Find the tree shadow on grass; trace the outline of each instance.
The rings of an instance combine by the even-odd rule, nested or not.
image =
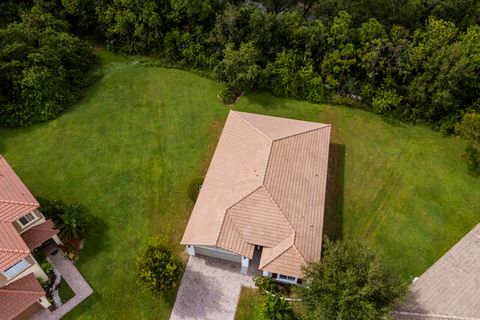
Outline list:
[[[85,248],[83,249],[83,253],[87,256],[86,260],[90,260],[97,255],[102,253],[111,249],[111,242],[107,236],[108,226],[102,218],[95,216],[91,216],[89,225],[85,239]],[[80,256],[83,256],[81,251]],[[88,261],[85,262],[88,263]]]
[[[394,127],[405,128],[409,125],[399,120],[387,117],[388,116],[381,116],[381,119],[386,123]]]
[[[267,92],[256,91],[254,92],[250,92],[241,98],[247,100],[251,104],[258,105],[267,110],[280,109],[284,108],[288,108],[284,101],[288,101],[288,98],[281,98],[273,95]]]
[[[327,180],[325,204],[324,219],[324,233],[329,239],[334,240],[342,239],[343,235],[343,220],[344,198],[344,182],[345,160],[345,145],[341,144],[331,143],[330,145],[328,171]]]

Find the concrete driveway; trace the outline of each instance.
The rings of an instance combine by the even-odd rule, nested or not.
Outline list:
[[[178,291],[176,301],[171,315],[170,320],[186,320],[195,319],[218,320],[225,320],[234,319],[235,314],[240,292],[242,286],[255,287],[250,275],[239,274],[240,264],[233,263],[203,256],[190,256],[189,261]]]

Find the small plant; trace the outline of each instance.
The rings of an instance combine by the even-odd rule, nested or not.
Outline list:
[[[48,277],[51,278],[53,276],[54,272],[54,268],[53,264],[48,261],[45,261],[41,263],[40,264],[41,269],[45,272]]]
[[[136,262],[137,274],[141,282],[154,293],[164,293],[172,288],[177,286],[183,269],[181,262],[172,251],[165,238],[155,237],[148,240],[146,247],[141,254],[137,257]]]
[[[266,296],[265,300],[262,305],[261,314],[263,319],[268,320],[288,320],[294,318],[293,309],[292,305],[285,299],[276,295],[270,295],[270,294]]]
[[[276,291],[276,287],[275,284],[270,278],[263,276],[255,276],[257,277],[253,277],[253,282],[254,280],[255,285],[259,290],[259,292],[263,294],[267,292],[268,293],[272,293],[273,295]]]
[[[202,185],[204,181],[204,179],[200,177],[193,179],[190,183],[188,190],[188,195],[190,199],[194,202],[195,202],[198,196]]]

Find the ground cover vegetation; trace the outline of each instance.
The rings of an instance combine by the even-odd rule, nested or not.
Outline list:
[[[5,27],[0,36],[5,48],[0,55],[3,87],[0,102],[2,125],[18,126],[52,118],[84,92],[86,72],[93,62],[84,43],[64,31],[95,38],[111,49],[130,54],[153,54],[169,65],[200,70],[210,77],[227,82],[220,95],[226,103],[232,103],[248,89],[267,90],[278,96],[302,99],[313,102],[332,102],[349,103],[376,113],[410,122],[423,123],[449,134],[454,133],[454,126],[466,115],[480,110],[480,25],[480,3],[474,0],[369,1],[365,0],[345,1],[319,0],[254,1],[216,0],[185,1],[169,0],[49,0],[33,0],[14,5],[15,1],[3,2],[0,23]],[[478,172],[479,155],[469,148],[467,158],[471,173]],[[18,47],[30,49],[20,55]],[[31,44],[31,38],[41,40]]]

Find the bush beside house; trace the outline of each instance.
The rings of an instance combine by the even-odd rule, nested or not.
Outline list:
[[[136,262],[137,274],[140,281],[143,284],[154,293],[164,293],[175,287],[179,284],[180,277],[183,271],[183,267],[181,261],[175,254],[165,238],[161,237],[155,237],[149,239],[143,251],[137,258]]]

